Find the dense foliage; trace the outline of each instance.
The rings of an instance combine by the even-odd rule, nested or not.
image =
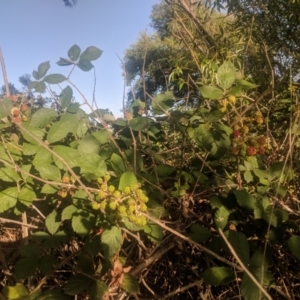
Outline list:
[[[75,44],[69,49],[67,58],[60,58],[57,65],[71,68],[69,75],[49,74],[50,62],[41,63],[32,74],[35,81],[28,80],[29,87],[36,96],[14,95],[0,99],[0,201],[1,225],[0,256],[2,289],[0,299],[70,299],[75,296],[79,299],[228,299],[236,297],[248,300],[267,299],[296,299],[299,293],[300,239],[299,216],[299,114],[297,74],[298,56],[291,51],[300,45],[295,35],[283,37],[289,19],[283,17],[292,11],[294,1],[286,1],[285,11],[255,3],[253,8],[250,1],[206,1],[206,6],[183,0],[167,0],[154,7],[152,15],[153,26],[156,31],[153,35],[144,35],[125,53],[124,72],[128,83],[132,83],[124,118],[115,119],[108,110],[94,107],[71,80],[74,67],[86,72],[93,69],[92,62],[101,56],[102,51],[93,45],[83,51]],[[264,8],[271,21],[280,13],[285,22],[272,37],[261,26],[260,11]],[[47,98],[43,96],[46,91],[52,91],[55,84],[62,90]],[[230,16],[210,10],[226,6]],[[77,91],[82,97],[81,103],[74,100],[73,91]]]

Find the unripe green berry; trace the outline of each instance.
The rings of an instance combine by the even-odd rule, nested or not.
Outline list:
[[[130,216],[129,214],[129,220],[132,222],[136,222],[137,218],[135,215],[131,214]]]
[[[109,208],[112,210],[116,210],[117,206],[117,202],[114,201],[109,203]]]
[[[115,198],[119,198],[121,196],[121,192],[117,190],[117,191],[114,192],[113,195]]]
[[[108,191],[112,193],[115,191],[115,187],[112,185],[111,184],[108,188]]]
[[[129,195],[131,192],[131,190],[129,186],[126,186],[123,190],[124,194]]]
[[[104,201],[100,203],[99,208],[103,210],[105,210],[107,206],[107,202],[105,201]]]
[[[136,200],[132,199],[134,198],[129,198],[127,201],[128,206],[134,206],[136,204]]]
[[[112,177],[108,174],[107,173],[104,177],[105,181],[109,181],[111,178]]]
[[[106,197],[106,193],[102,190],[100,190],[98,194],[100,199],[105,199]]]
[[[118,211],[121,213],[127,212],[126,211],[126,206],[125,205],[121,205],[118,207]]]
[[[146,204],[144,203],[143,202],[140,206],[140,211],[144,212],[148,211],[146,210],[148,209]]]
[[[107,186],[104,182],[104,184],[100,185],[100,187],[99,187],[101,191],[106,191],[107,190]]]
[[[92,207],[94,210],[98,210],[99,208],[99,203],[95,202],[93,204],[92,202]]]
[[[103,179],[101,178],[97,178],[97,182],[100,184],[104,183],[103,182]]]
[[[135,205],[132,205],[128,207],[128,212],[130,212],[131,213],[136,211],[136,209]]]

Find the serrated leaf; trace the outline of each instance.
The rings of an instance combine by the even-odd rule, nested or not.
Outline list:
[[[147,236],[152,242],[157,243],[161,242],[163,238],[164,234],[162,229],[159,225],[150,223],[147,224],[147,225],[143,227],[144,232],[148,235]]]
[[[7,98],[5,98],[0,100],[0,120],[10,115],[11,110],[13,106],[11,100]]]
[[[236,70],[234,65],[230,61],[226,61],[228,62],[225,62],[218,68],[217,75],[218,84],[224,89],[226,89],[230,88],[235,81],[236,77]]]
[[[59,228],[61,223],[59,219],[58,220],[58,215],[56,210],[54,210],[46,217],[45,224],[47,229],[50,234],[53,235],[56,233]]]
[[[251,211],[253,211],[255,208],[255,203],[256,201],[254,197],[245,190],[235,190],[234,193],[238,202],[240,206]]]
[[[78,125],[78,121],[76,117],[73,115],[69,114],[65,114],[59,121],[54,123],[50,129],[47,136],[47,139],[49,143],[53,143],[58,141],[66,137],[68,133],[77,131],[76,130]]]
[[[130,120],[129,123],[129,124],[132,129],[133,130],[137,131],[141,131],[149,127],[151,121],[152,120],[147,117],[139,116],[141,117],[136,117]]]
[[[201,224],[192,224],[189,230],[188,236],[193,240],[198,243],[205,242],[209,239],[210,235],[210,231],[205,227],[200,225]]]
[[[101,281],[98,280],[93,283],[92,284],[89,290],[90,290],[90,300],[97,300],[102,299],[102,298],[108,290],[108,288],[106,284],[102,281]]]
[[[127,219],[129,218],[123,218],[122,221],[127,229],[131,231],[138,231],[143,230],[143,227],[141,227],[132,222]]]
[[[10,187],[0,192],[0,213],[1,213],[15,206],[17,201],[18,195],[18,189],[15,187]]]
[[[38,77],[40,77],[36,80],[43,78],[46,74],[50,67],[50,64],[48,60],[47,62],[45,62],[41,63],[38,67]]]
[[[59,99],[62,109],[64,109],[70,105],[73,95],[73,91],[71,87],[69,85],[63,89],[59,97]]]
[[[15,266],[14,273],[17,279],[24,279],[34,274],[38,266],[38,261],[37,257],[27,257],[18,260]]]
[[[140,293],[139,284],[135,277],[131,276],[133,275],[127,274],[125,273],[123,277],[123,279],[121,283],[121,287],[129,293],[129,294],[134,295],[135,295]]]
[[[300,246],[300,236],[293,235],[293,236],[289,238],[287,242],[289,249],[294,256],[300,261],[300,250],[299,252]]]
[[[82,155],[88,155],[93,153],[94,154],[98,154],[100,149],[100,146],[97,140],[91,135],[87,135],[82,139],[80,141],[78,147],[78,152]]]
[[[81,70],[86,72],[91,70],[94,66],[93,65],[90,61],[86,59],[82,59],[80,58],[79,62],[76,64]]]
[[[248,81],[240,79],[236,79],[235,82],[236,85],[242,88],[242,89],[247,91],[249,89],[255,88],[259,86]]]
[[[234,231],[230,230],[228,233],[228,241],[231,245],[235,251],[238,256],[244,264],[246,266],[248,265],[249,261],[249,257],[250,253],[248,240],[247,239],[245,235],[241,232]]]
[[[45,133],[45,130],[43,129],[31,127],[29,123],[23,123],[22,125],[21,132],[25,140],[32,144],[37,145],[40,143],[36,140],[42,141]],[[27,133],[28,132],[30,133]]]
[[[174,98],[173,92],[169,91],[162,94],[160,94],[153,98],[151,104],[154,114],[159,115],[163,114],[167,111],[172,107],[173,107],[175,101]]]
[[[82,156],[78,162],[78,164],[80,168],[82,173],[86,175],[90,174],[91,175],[96,179],[105,175],[107,171],[107,167],[105,162],[102,157],[96,154],[90,154],[87,156]]]
[[[249,182],[253,181],[253,177],[251,171],[247,170],[246,170],[243,175],[244,178],[247,183],[251,183]]]
[[[59,170],[56,166],[46,164],[48,165],[43,165],[36,167],[40,174],[41,178],[48,180],[59,181],[61,180],[61,174]]]
[[[62,66],[69,66],[74,64],[73,62],[69,60],[64,58],[60,58],[60,60],[56,62],[57,65]]]
[[[33,70],[32,75],[34,79],[39,80],[40,79],[37,71],[35,70]],[[30,86],[32,83],[33,82],[29,83],[29,88]]]
[[[95,222],[95,216],[91,214],[85,213],[82,210],[81,213],[74,214],[72,218],[72,227],[75,232],[80,235],[87,235],[93,227]]]
[[[69,295],[76,295],[89,288],[89,287],[94,281],[94,280],[83,275],[79,274],[78,274],[69,279],[64,288],[65,293]]]
[[[205,283],[209,285],[219,286],[220,285],[224,285],[229,283],[234,280],[235,280],[235,274],[233,270],[227,267],[213,267],[203,272],[202,277]]]
[[[111,166],[116,173],[116,174],[120,175],[125,172],[126,172],[127,169],[124,161],[121,156],[115,153],[113,153],[111,157],[110,162]]]
[[[111,258],[118,252],[122,245],[123,240],[122,239],[122,234],[121,229],[115,226],[114,226],[110,229],[105,230],[103,234],[101,236],[101,241],[102,245],[105,255],[105,257],[110,258]]]
[[[201,95],[205,98],[212,99],[212,100],[216,99],[217,100],[223,98],[223,91],[217,87],[213,86],[203,86],[199,88]]]
[[[78,208],[77,207],[73,205],[68,205],[70,206],[65,207],[62,213],[62,217],[61,215],[62,220],[67,220],[72,218],[74,214],[78,211]]]
[[[100,129],[98,130],[92,134],[99,142],[99,143],[103,145],[104,144],[109,143],[110,139],[110,135],[107,131],[107,130],[104,129]]]
[[[2,290],[2,293],[7,299],[12,300],[28,299],[27,297],[29,294],[26,287],[21,283],[18,283],[14,286],[4,286]]]
[[[50,123],[58,116],[57,112],[53,109],[47,108],[42,108],[38,110],[32,115],[32,116],[30,124],[31,127],[38,128],[43,128]]]
[[[133,172],[126,172],[122,174],[120,178],[119,185],[118,189],[122,192],[125,187],[129,187],[134,184],[138,183],[136,177]]]
[[[39,150],[36,154],[33,160],[32,159],[32,163],[35,168],[39,168],[40,166],[49,165],[52,163],[52,156],[50,152],[47,149],[43,148],[39,148]]]
[[[79,270],[87,274],[93,275],[94,273],[94,265],[92,257],[88,254],[84,252],[77,257],[77,266]]]
[[[80,56],[80,60],[83,59],[85,59],[89,61],[97,60],[101,55],[102,54],[102,50],[94,46],[90,46],[85,49],[85,50]]]
[[[39,81],[39,82],[32,83],[29,85],[31,89],[34,88],[35,90],[35,92],[40,93],[44,93],[46,89],[46,86],[44,82],[43,81]],[[34,87],[31,86],[34,84]]]
[[[58,188],[54,186],[47,184],[46,184],[42,187],[41,192],[43,194],[53,194],[57,192],[58,190]]]
[[[68,50],[68,56],[70,59],[71,60],[75,62],[76,61],[77,61],[81,52],[81,50],[79,46],[75,44]]]
[[[0,180],[7,182],[17,182],[21,179],[19,175],[15,170],[11,168],[7,168],[3,167],[4,168],[0,168]]]
[[[26,185],[21,188],[21,189],[18,197],[20,202],[25,205],[29,207],[36,198],[36,195],[31,186],[27,185]]]
[[[76,102],[77,103],[71,103],[67,108],[67,112],[71,113],[74,114],[72,113],[77,113],[78,109],[79,111],[80,104]]]
[[[66,80],[67,79],[64,75],[60,74],[50,74],[52,75],[48,75],[44,77],[43,81],[48,83],[51,84],[58,84]]]
[[[37,258],[39,256],[41,252],[41,247],[36,244],[31,244],[29,245],[21,245],[19,249],[21,255],[28,258],[31,257]]]
[[[224,229],[228,222],[229,212],[224,206],[219,207],[215,213],[214,220],[217,228]]]
[[[69,167],[73,168],[77,166],[78,166],[80,155],[77,149],[74,149],[70,147],[59,145],[58,146],[54,146],[52,150],[62,158]],[[65,169],[66,167],[63,162],[54,155],[52,157],[54,162],[59,169]]]

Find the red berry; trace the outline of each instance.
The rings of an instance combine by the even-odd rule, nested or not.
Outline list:
[[[236,156],[238,156],[240,151],[239,148],[235,147],[233,147],[232,150],[232,154]]]
[[[240,137],[242,136],[240,135],[242,135],[240,130],[233,130],[232,135],[234,139],[236,139]]]
[[[260,145],[265,145],[266,143],[266,139],[262,136],[261,136],[257,138],[257,143]]]
[[[255,156],[257,152],[256,148],[251,146],[247,148],[246,152],[247,156]]]
[[[259,155],[260,154],[264,154],[265,152],[265,148],[261,146],[260,146],[258,150]]]
[[[26,104],[22,104],[21,107],[21,111],[24,112],[28,110],[28,105]]]

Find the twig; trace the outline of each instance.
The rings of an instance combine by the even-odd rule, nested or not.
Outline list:
[[[0,218],[0,222],[7,223],[12,223],[17,224],[19,225],[28,227],[29,228],[38,229],[40,228],[34,225],[32,225],[18,221],[8,219],[4,218]]]

